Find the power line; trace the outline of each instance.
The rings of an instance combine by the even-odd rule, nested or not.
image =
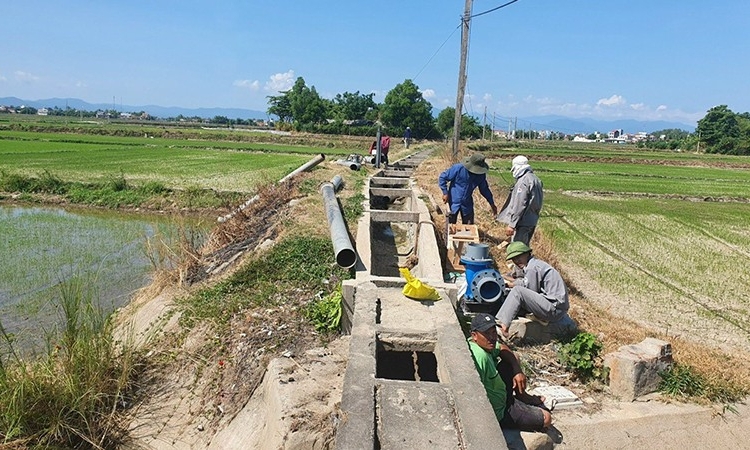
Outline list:
[[[518,1],[519,0],[513,0],[504,4],[486,11],[479,13],[476,14],[470,17],[473,18],[478,17],[500,9],[510,5]]]
[[[428,60],[424,65],[413,78],[413,81],[416,81],[417,78],[429,64],[432,60],[443,47],[451,38],[460,27],[461,29],[461,24],[459,24],[451,33],[448,37],[440,46]]]

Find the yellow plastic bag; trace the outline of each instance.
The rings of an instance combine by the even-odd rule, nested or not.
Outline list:
[[[436,301],[442,299],[436,289],[422,282],[418,279],[412,276],[408,268],[398,268],[403,278],[407,281],[402,291],[405,296],[417,300],[427,300]]]

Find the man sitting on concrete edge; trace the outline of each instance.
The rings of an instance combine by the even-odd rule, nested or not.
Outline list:
[[[505,344],[499,343],[495,319],[491,314],[479,313],[472,320],[470,329],[471,335],[468,339],[471,354],[491,405],[502,428],[518,429],[524,431],[542,431],[551,426],[551,413],[544,406],[544,398],[526,393],[526,378],[515,355]]]
[[[526,244],[520,241],[516,241],[509,244],[506,250],[506,260],[512,260],[516,267],[523,272],[523,277],[505,281],[511,289],[496,315],[503,336],[507,337],[511,321],[521,314],[532,313],[536,319],[547,322],[555,322],[564,318],[569,310],[568,291],[560,273],[549,264],[533,256],[531,248]]]

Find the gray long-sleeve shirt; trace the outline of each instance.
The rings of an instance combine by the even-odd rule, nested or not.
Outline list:
[[[568,290],[559,272],[546,262],[532,256],[524,269],[524,275],[523,282],[525,287],[541,294],[548,299],[557,302],[557,308],[563,310],[567,311],[568,307]]]
[[[543,184],[530,168],[518,178],[511,191],[505,206],[497,216],[497,220],[507,224],[512,228],[525,227],[535,227],[538,221],[543,202]]]

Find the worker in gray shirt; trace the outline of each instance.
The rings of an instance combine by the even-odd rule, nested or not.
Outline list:
[[[537,224],[543,203],[543,185],[541,181],[534,173],[525,156],[518,155],[512,161],[512,174],[516,181],[509,194],[504,205],[496,219],[500,222],[507,224],[505,232],[507,236],[511,238],[511,242],[520,241],[529,246]]]
[[[504,336],[508,337],[508,329],[512,320],[522,314],[531,313],[539,320],[549,322],[555,322],[563,318],[569,309],[568,290],[559,272],[547,263],[534,257],[531,249],[523,242],[517,241],[509,244],[506,251],[506,259],[511,260],[523,273],[523,278],[505,279],[511,289],[496,315],[497,321]]]

